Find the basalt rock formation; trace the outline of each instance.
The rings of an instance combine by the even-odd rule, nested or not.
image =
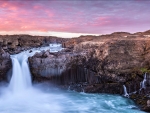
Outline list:
[[[134,94],[136,94],[136,97],[140,97],[144,93],[141,91],[146,89],[141,89],[140,82],[143,81],[143,75],[145,72],[149,72],[150,66],[150,38],[146,36],[142,35],[133,35],[124,33],[125,34],[117,33],[114,34],[92,38],[89,36],[87,36],[89,40],[87,41],[82,37],[79,38],[80,42],[75,39],[69,40],[65,42],[66,49],[57,53],[51,53],[48,51],[35,54],[34,56],[29,58],[29,62],[32,75],[34,81],[49,81],[60,85],[61,87],[70,88],[71,90],[82,91],[90,93],[104,93],[119,94],[123,94],[123,85],[127,86],[127,91],[133,99],[134,96],[135,101],[139,101],[139,98],[135,98]],[[146,105],[147,107],[148,96],[146,96],[143,100],[142,98],[143,104],[137,102],[143,109],[148,111]],[[149,88],[149,84],[147,84],[147,89]],[[146,94],[150,95],[148,92]]]
[[[0,83],[2,81],[6,81],[7,80],[7,76],[6,76],[8,71],[11,69],[12,65],[9,53],[5,52],[0,46]]]

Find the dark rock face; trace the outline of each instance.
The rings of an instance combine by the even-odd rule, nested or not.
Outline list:
[[[31,58],[29,58],[29,61],[34,70],[35,66],[37,71],[36,73],[43,73],[41,72],[37,72],[44,70],[43,68],[48,69],[57,67],[57,71],[58,70],[62,69],[61,72],[64,72],[64,70],[74,68],[74,66],[80,66],[91,71],[96,75],[101,76],[107,76],[106,79],[107,77],[109,83],[115,83],[119,82],[124,84],[128,81],[131,81],[137,77],[140,81],[144,78],[140,75],[142,74],[140,70],[143,68],[149,68],[149,57],[148,59],[149,53],[149,47],[150,41],[137,41],[139,40],[133,41],[127,41],[121,40],[123,41],[118,41],[96,44],[90,44],[92,45],[82,43],[76,46],[74,46],[73,52],[61,52],[54,54],[48,53],[50,52],[45,52],[37,54]],[[54,74],[50,73],[44,74],[47,76],[49,75],[54,76]],[[57,74],[55,75],[59,75],[61,74]]]
[[[6,81],[7,79],[6,75],[9,69],[11,69],[12,66],[10,57],[9,53],[5,52],[0,46],[0,81]]]

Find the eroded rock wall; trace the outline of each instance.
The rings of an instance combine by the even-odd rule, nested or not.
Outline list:
[[[130,96],[144,111],[149,111],[150,107],[147,107],[147,102],[149,102],[150,93],[149,88],[150,90],[150,82],[149,78],[150,70],[150,42],[149,38],[141,37],[143,38],[137,38],[133,37],[133,40],[102,40],[98,39],[90,41],[84,41],[78,44],[74,45],[72,49],[68,48],[62,51],[57,53],[53,53],[45,52],[39,53],[29,58],[29,62],[34,81],[47,81],[52,82],[59,85],[64,88],[68,88],[72,90],[88,92],[89,93],[104,93],[119,94],[123,95],[124,93],[123,89],[123,85],[125,85]],[[146,89],[142,89],[140,84],[143,80],[144,76],[143,76],[145,72],[149,72],[147,74]],[[53,74],[51,70],[53,68],[55,74]],[[44,76],[42,75],[44,71]]]
[[[120,41],[116,41],[98,42],[100,43],[95,42],[81,43],[75,46],[72,52],[61,52],[53,54],[48,52],[46,52],[40,53],[36,55],[29,59],[30,64],[33,75],[35,76],[39,75],[39,77],[42,76],[48,77],[49,76],[55,76],[52,71],[55,71],[56,75],[60,75],[63,74],[64,78],[66,78],[64,81],[66,82],[70,75],[71,76],[84,76],[88,77],[88,75],[85,70],[86,69],[94,73],[92,79],[96,76],[98,82],[95,83],[88,80],[79,81],[78,77],[76,77],[77,79],[75,83],[82,82],[87,82],[91,84],[119,84],[121,89],[123,84],[126,84],[128,89],[132,91],[140,88],[139,80],[141,82],[143,78],[142,74],[141,69],[144,68],[148,69],[150,66],[150,61],[148,56],[150,55],[149,51],[150,47],[150,41],[130,40],[118,40]],[[75,74],[79,71],[79,72],[83,74]],[[132,82],[134,82],[134,87],[132,83]],[[123,92],[121,91],[117,91],[121,93]],[[101,82],[104,81],[103,83]],[[69,84],[71,83],[66,83]]]
[[[9,53],[5,52],[0,46],[0,83],[2,81],[6,81],[7,80],[7,76],[6,76],[8,71],[11,69],[12,65]]]

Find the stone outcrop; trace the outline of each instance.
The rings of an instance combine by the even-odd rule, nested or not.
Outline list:
[[[9,53],[5,52],[0,46],[0,83],[2,81],[6,81],[7,80],[7,76],[6,76],[8,71],[10,70],[12,66],[10,57]]]

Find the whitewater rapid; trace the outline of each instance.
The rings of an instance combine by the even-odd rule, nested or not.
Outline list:
[[[65,91],[57,88],[47,83],[39,84],[32,84],[31,75],[30,70],[28,64],[28,57],[33,56],[36,52],[40,52],[44,50],[49,50],[49,47],[42,47],[44,48],[40,48],[32,49],[32,53],[30,50],[26,51],[20,53],[15,55],[11,55],[12,62],[13,66],[12,70],[12,74],[9,85],[1,85],[0,90],[0,113],[111,113],[144,113],[138,109],[137,108],[131,100],[122,97],[118,95],[98,94],[93,94],[79,93],[72,91]]]

